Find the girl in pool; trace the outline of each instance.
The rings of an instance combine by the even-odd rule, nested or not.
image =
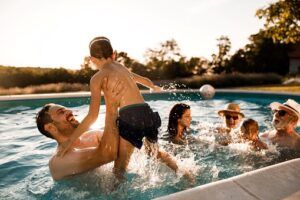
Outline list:
[[[241,126],[242,139],[243,139],[246,141],[250,141],[253,148],[255,150],[267,149],[267,145],[261,141],[258,137],[259,132],[259,128],[258,124],[255,120],[251,119],[248,119],[244,120]]]
[[[186,104],[182,103],[181,103],[174,105],[170,112],[168,126],[166,139],[175,144],[186,144],[186,135],[187,131],[190,127],[191,117],[191,113],[190,106]]]

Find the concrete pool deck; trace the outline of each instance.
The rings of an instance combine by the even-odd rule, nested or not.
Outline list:
[[[159,198],[156,200],[178,200],[182,199],[189,200],[199,200],[197,199],[206,200],[254,200],[300,200],[300,158],[288,161],[256,170],[239,175],[231,178],[207,184]]]

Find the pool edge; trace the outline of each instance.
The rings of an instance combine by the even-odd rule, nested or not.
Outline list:
[[[199,199],[203,200],[220,199],[226,200],[229,199],[234,200],[247,199],[251,200],[264,199],[286,199],[284,200],[300,199],[300,158],[299,158],[259,169],[226,179],[210,183],[165,196],[157,198],[157,200],[173,200],[186,199],[193,200]]]
[[[0,101],[21,100],[30,100],[39,99],[58,98],[79,97],[88,97],[90,96],[90,92],[68,92],[66,93],[55,93],[35,94],[14,95],[8,95],[0,96]],[[300,94],[287,92],[280,92],[260,91],[239,90],[231,89],[216,89],[216,92],[231,93],[237,93],[252,94],[256,93],[256,94],[285,95],[299,96],[300,98]],[[187,90],[183,89],[175,89],[177,90],[173,90],[158,92],[152,92],[148,90],[141,90],[142,94],[159,93],[166,93],[173,92],[171,93],[178,92],[199,92],[199,90],[197,89],[191,89]]]

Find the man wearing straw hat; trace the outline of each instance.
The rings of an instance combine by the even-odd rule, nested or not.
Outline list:
[[[223,145],[228,145],[229,142],[230,144],[231,138],[230,132],[238,127],[241,121],[244,117],[244,114],[241,112],[240,107],[238,104],[234,103],[230,103],[226,105],[226,107],[222,110],[218,111],[218,115],[224,119],[224,125],[226,126],[217,128],[218,132],[220,133],[219,137],[217,137],[218,142]]]
[[[286,148],[298,151],[300,151],[300,135],[295,130],[297,126],[300,126],[300,105],[295,101],[289,98],[285,103],[281,104],[282,103],[275,102],[271,103],[270,106],[273,112],[273,118],[272,123],[274,130],[265,133],[260,136],[263,138],[269,139],[272,143],[276,144],[280,148]]]
[[[223,117],[225,122],[226,127],[225,128],[224,127],[222,132],[226,132],[228,133],[233,129],[237,128],[240,123],[242,119],[243,117],[244,119],[244,114],[240,111],[240,107],[238,104],[234,103],[230,103],[226,105],[225,109],[218,111],[218,115],[221,117]]]

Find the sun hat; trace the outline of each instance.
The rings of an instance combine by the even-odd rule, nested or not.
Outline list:
[[[238,104],[234,103],[230,103],[226,105],[225,109],[218,111],[219,116],[223,116],[227,113],[234,113],[240,115],[242,117],[244,117],[244,114],[240,112],[240,106]]]
[[[281,108],[284,108],[294,113],[298,118],[297,126],[300,126],[300,104],[299,104],[295,101],[291,99],[289,99],[284,103],[282,104],[278,102],[272,102],[270,105],[270,106],[272,110],[277,110]]]

